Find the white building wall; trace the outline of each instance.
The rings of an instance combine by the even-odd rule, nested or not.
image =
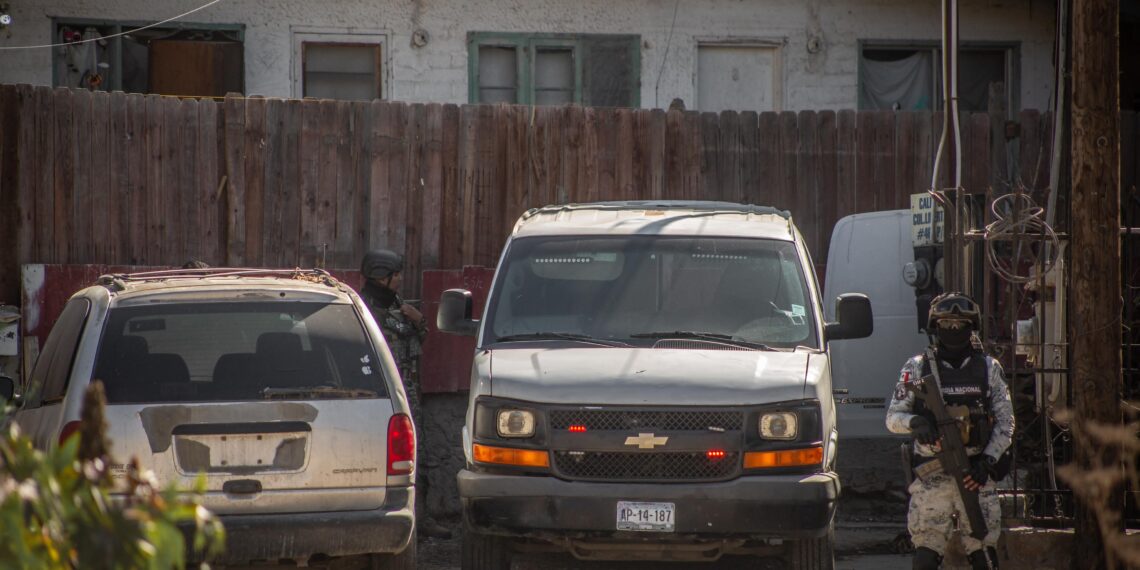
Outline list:
[[[857,104],[857,69],[859,40],[899,40],[936,41],[940,38],[939,1],[935,0],[675,0],[445,0],[226,0],[184,19],[191,23],[245,24],[246,93],[277,97],[295,97],[292,30],[320,28],[346,33],[384,33],[389,47],[388,97],[395,100],[466,103],[468,94],[466,37],[469,31],[639,34],[642,39],[641,104],[645,107],[665,107],[676,96],[694,108],[697,41],[709,39],[781,40],[784,110],[855,108]],[[1052,82],[1052,49],[1055,3],[1051,0],[963,0],[960,19],[962,41],[1014,41],[1020,44],[1020,107],[1046,109]],[[141,21],[162,20],[202,4],[207,0],[10,0],[14,24],[0,34],[0,47],[51,43],[51,17]],[[51,49],[0,51],[0,83],[52,84]],[[412,47],[411,34],[417,27],[429,31],[431,41],[423,48]],[[817,37],[822,49],[809,54],[808,42]],[[675,6],[677,13],[675,29],[670,30]]]

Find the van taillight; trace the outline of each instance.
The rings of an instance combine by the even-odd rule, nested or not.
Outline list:
[[[414,464],[416,443],[413,423],[406,414],[396,414],[389,420],[388,435],[387,470],[388,475],[407,475],[412,472]]]
[[[64,444],[70,436],[78,432],[82,422],[76,421],[72,421],[65,424],[60,432],[59,441],[60,446]]]

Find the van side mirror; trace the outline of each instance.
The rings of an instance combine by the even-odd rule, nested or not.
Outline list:
[[[873,331],[873,316],[870,300],[866,295],[857,293],[848,293],[839,296],[836,301],[836,312],[837,322],[827,323],[825,327],[825,336],[827,341],[835,340],[864,338],[870,336]]]
[[[441,331],[452,334],[464,336],[476,336],[480,321],[472,319],[472,312],[473,302],[471,292],[463,289],[450,289],[442,292],[437,317],[437,328]]]
[[[5,375],[0,375],[0,403],[5,403],[10,402],[18,405],[19,403],[15,393],[16,389],[15,381],[12,378]]]

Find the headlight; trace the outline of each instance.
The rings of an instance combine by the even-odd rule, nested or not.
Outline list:
[[[766,439],[779,440],[792,440],[796,438],[798,433],[797,417],[795,413],[789,412],[779,412],[777,413],[766,413],[761,416],[759,427],[761,436]]]
[[[497,430],[500,437],[515,438],[530,437],[534,435],[535,429],[535,420],[534,415],[531,411],[506,409],[498,411],[497,422]]]

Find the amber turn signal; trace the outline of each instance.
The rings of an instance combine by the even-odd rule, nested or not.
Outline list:
[[[744,463],[744,469],[780,468],[791,467],[814,466],[821,465],[823,458],[823,448],[818,446],[810,448],[760,452],[749,452],[745,454]]]
[[[473,449],[473,456],[475,461],[482,463],[536,467],[549,467],[549,455],[547,451],[496,447],[474,444]]]

